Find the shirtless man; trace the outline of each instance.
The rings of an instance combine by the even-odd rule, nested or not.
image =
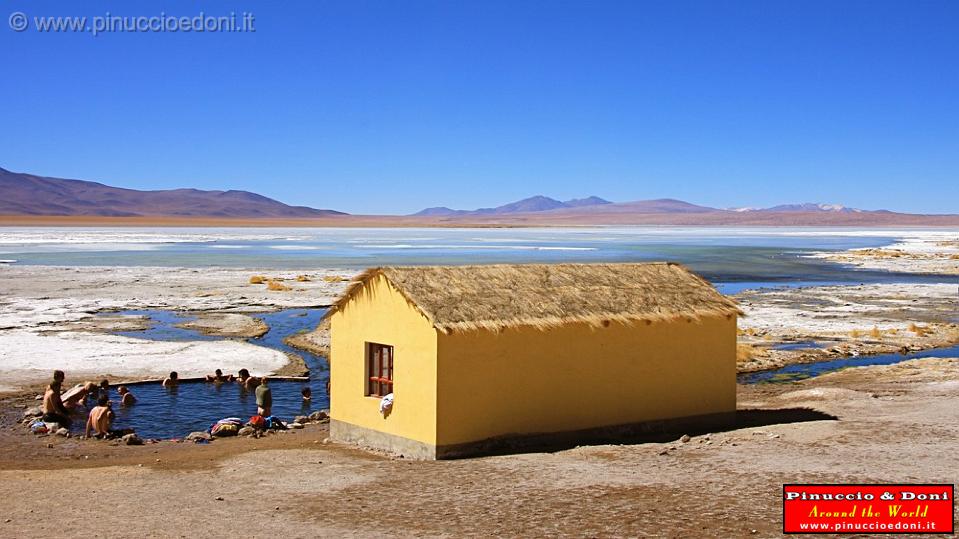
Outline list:
[[[208,374],[205,378],[207,382],[221,383],[231,381],[234,379],[233,374],[224,376],[221,369],[216,369],[213,375]]]
[[[125,386],[122,385],[118,387],[118,392],[121,397],[120,405],[125,406],[133,405],[136,401],[136,399],[132,392]]]
[[[96,437],[106,437],[110,432],[114,415],[107,396],[101,395],[95,407],[89,413],[85,431],[85,436],[90,437],[91,431],[95,432]]]
[[[70,423],[68,413],[61,399],[61,382],[55,379],[48,386],[44,394],[42,407],[43,413],[42,419],[44,422],[57,423],[62,427],[67,427]]]
[[[172,388],[178,386],[178,373],[174,371],[169,373],[169,377],[162,381],[162,386],[166,388]]]
[[[73,388],[65,392],[60,397],[65,408],[70,409],[75,408],[86,401],[92,388],[96,388],[92,382],[87,382],[82,385],[79,384]],[[64,379],[64,372],[57,369],[54,373],[54,380],[61,382],[61,389]]]
[[[244,389],[248,390],[252,390],[256,388],[259,383],[258,379],[251,376],[248,370],[244,368],[239,370],[237,379],[236,380]]]

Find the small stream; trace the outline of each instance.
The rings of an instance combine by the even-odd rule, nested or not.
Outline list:
[[[890,365],[913,359],[933,357],[959,357],[959,344],[947,347],[936,348],[908,354],[893,353],[843,358],[834,360],[802,364],[794,364],[785,366],[778,369],[742,374],[738,376],[738,381],[743,384],[766,383],[780,383],[796,381],[851,367],[878,365]]]
[[[119,398],[114,387],[110,389],[116,415],[114,429],[133,428],[141,437],[161,439],[180,438],[194,431],[206,431],[217,420],[228,417],[239,417],[245,421],[256,413],[255,396],[234,383],[181,382],[177,388],[168,389],[155,382],[130,386],[137,399],[136,405],[126,407],[118,405]],[[291,421],[293,417],[329,408],[329,400],[325,386],[329,371],[326,358],[290,347],[282,341],[286,337],[304,330],[314,330],[326,309],[290,309],[271,313],[250,314],[268,324],[270,331],[262,337],[246,339],[249,343],[299,355],[303,358],[310,371],[309,382],[274,380],[270,381],[273,397],[273,414],[285,421]],[[134,338],[169,341],[222,340],[226,338],[200,334],[193,330],[178,328],[174,325],[196,318],[187,314],[161,310],[130,310],[111,314],[146,316],[153,320],[153,327],[143,331],[116,332],[116,334]],[[312,389],[312,403],[304,404],[300,392],[305,385]],[[74,430],[83,430],[82,420],[78,417],[73,424]]]

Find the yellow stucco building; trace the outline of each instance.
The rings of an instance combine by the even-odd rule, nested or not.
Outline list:
[[[363,272],[327,314],[331,332],[331,438],[414,457],[431,459],[475,454],[521,442],[577,441],[659,426],[666,421],[720,422],[731,420],[736,408],[736,304],[678,263],[643,264],[553,264],[397,267],[374,268]],[[383,396],[392,397],[392,407],[384,407]]]

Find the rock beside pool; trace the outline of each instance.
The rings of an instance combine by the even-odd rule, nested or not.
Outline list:
[[[320,410],[322,411],[317,411],[310,414],[309,419],[312,421],[321,421],[325,420],[329,418],[328,412],[324,410]]]
[[[211,437],[209,433],[201,431],[192,432],[184,438],[184,440],[196,443],[203,441],[210,441]]]
[[[254,338],[261,337],[269,331],[269,326],[261,320],[244,314],[232,313],[202,313],[197,315],[197,320],[177,324],[176,327],[194,330],[206,335],[224,337],[247,338]]]
[[[238,436],[249,436],[254,435],[256,431],[255,430],[254,428],[249,426],[244,426],[246,427],[243,427],[237,432]]]
[[[30,418],[42,416],[43,413],[41,407],[31,407],[24,410],[23,414],[23,418]]]
[[[311,420],[309,416],[304,416],[300,415],[302,416],[297,416],[293,419],[295,423],[304,424],[309,423]]]
[[[313,331],[299,333],[289,336],[284,339],[284,343],[292,347],[304,350],[325,357],[329,356],[330,346],[330,339],[329,324],[326,321]]]
[[[304,428],[304,425],[298,422],[294,422],[290,424],[289,423],[289,428],[294,429],[300,429]]]
[[[120,438],[121,443],[128,445],[143,445],[144,443],[142,439],[138,435],[134,433],[130,433],[125,435]]]
[[[69,437],[69,430],[65,428],[59,428],[55,433],[56,435],[64,437]]]
[[[54,332],[66,331],[104,333],[144,331],[151,328],[153,324],[149,316],[137,315],[100,315],[98,316],[91,316],[75,321],[52,325],[49,331]]]

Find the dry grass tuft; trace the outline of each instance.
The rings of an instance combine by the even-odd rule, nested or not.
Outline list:
[[[752,361],[756,355],[758,349],[753,345],[745,343],[737,343],[737,347],[736,351],[738,363],[744,363]]]
[[[859,256],[865,256],[877,258],[899,258],[905,256],[906,253],[897,249],[883,249],[880,248],[876,249],[864,249],[852,251],[855,254]]]
[[[883,333],[877,326],[874,326],[871,331],[870,329],[869,335],[874,338],[881,338]]]
[[[273,291],[288,291],[293,290],[288,286],[283,284],[275,280],[269,280],[267,283],[267,289]]]
[[[267,281],[267,277],[259,275],[255,275],[251,277],[250,276],[249,283],[252,284],[262,284]]]
[[[863,336],[863,332],[858,329],[854,329],[849,332],[849,333],[852,338],[859,338]]]
[[[927,326],[921,326],[914,323],[911,323],[908,328],[908,330],[916,334],[917,336],[921,337],[925,336],[933,331]]]
[[[301,282],[311,282],[311,278],[309,276],[305,275],[299,275],[296,277],[296,281]]]
[[[330,283],[343,282],[348,280],[347,278],[337,275],[328,275],[321,278],[326,282]]]

